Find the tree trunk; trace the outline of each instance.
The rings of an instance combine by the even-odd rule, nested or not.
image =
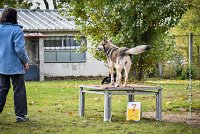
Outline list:
[[[57,9],[56,0],[53,0],[54,9]]]
[[[16,1],[20,3],[20,4],[25,0],[18,0]]]
[[[144,76],[144,73],[142,64],[142,60],[141,55],[139,59],[138,70],[138,75],[137,80],[139,81],[143,80]]]
[[[144,77],[143,68],[141,67],[139,67],[137,80],[140,81],[142,81]]]
[[[158,63],[158,70],[159,78],[162,78],[163,74],[163,68],[162,63]]]
[[[49,5],[47,1],[48,0],[43,0],[45,5],[46,9],[49,9]]]
[[[197,46],[198,59],[198,66],[200,66],[200,46]]]

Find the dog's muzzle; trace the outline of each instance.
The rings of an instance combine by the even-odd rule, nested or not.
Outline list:
[[[98,51],[102,51],[104,49],[101,47],[97,47],[96,50]]]

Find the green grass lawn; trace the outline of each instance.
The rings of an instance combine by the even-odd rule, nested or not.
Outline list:
[[[78,117],[79,95],[79,85],[84,84],[99,84],[101,80],[61,80],[59,81],[29,82],[26,83],[27,88],[28,106],[28,115],[31,121],[23,123],[15,123],[15,119],[13,107],[13,94],[12,89],[10,90],[4,110],[0,115],[0,133],[15,134],[33,133],[40,134],[48,133],[79,134],[151,134],[188,134],[200,134],[200,127],[186,124],[187,123],[175,123],[165,120],[161,122],[156,121],[153,119],[143,118],[138,122],[126,121],[127,96],[112,96],[112,122],[103,122],[103,96],[94,94],[86,94],[85,117]],[[144,83],[150,85],[158,85],[163,87],[163,112],[168,113],[181,114],[188,111],[189,106],[188,97],[187,81],[167,80],[149,80]],[[140,101],[142,105],[142,112],[151,112],[155,111],[155,96],[149,95],[139,95],[135,97],[136,101]],[[193,91],[192,108],[195,113],[199,113],[200,109],[200,81],[193,81]]]

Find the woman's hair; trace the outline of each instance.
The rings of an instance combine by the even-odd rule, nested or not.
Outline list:
[[[3,12],[1,17],[0,20],[1,23],[8,23],[9,22],[13,24],[18,24],[17,19],[17,10],[12,8],[6,8]]]

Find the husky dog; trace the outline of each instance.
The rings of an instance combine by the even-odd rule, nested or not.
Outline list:
[[[119,87],[119,86],[121,83],[122,74],[121,74],[123,69],[124,69],[125,77],[125,81],[123,85],[123,86],[127,86],[128,75],[131,67],[132,61],[130,56],[133,55],[137,55],[142,53],[150,49],[152,47],[148,45],[140,45],[133,48],[128,49],[130,48],[122,47],[120,48],[114,45],[111,40],[109,40],[103,39],[99,44],[97,48],[99,50],[104,50],[104,51],[106,55],[109,68],[109,72],[111,76],[111,83],[109,84],[113,85],[115,84],[115,87]],[[114,69],[116,69],[116,74],[117,74],[116,78],[116,82],[114,83]]]

